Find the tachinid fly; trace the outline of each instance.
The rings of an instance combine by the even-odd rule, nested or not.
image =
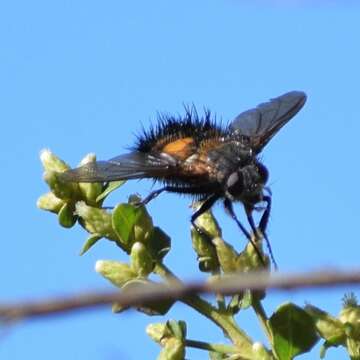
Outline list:
[[[258,155],[270,140],[303,106],[306,100],[305,92],[293,91],[273,99],[239,115],[227,126],[217,125],[212,118],[210,111],[206,111],[203,117],[199,117],[195,109],[186,109],[185,117],[160,116],[158,124],[138,137],[137,143],[129,153],[104,161],[98,161],[67,171],[61,175],[62,180],[69,182],[107,182],[119,180],[150,178],[162,182],[165,186],[150,193],[141,203],[146,204],[164,191],[192,195],[203,204],[191,217],[192,223],[196,229],[195,221],[197,217],[212,207],[215,202],[222,200],[227,211],[254,246],[262,261],[261,256],[249,233],[236,217],[232,204],[235,200],[242,202],[252,232],[257,235],[257,229],[252,214],[258,203],[265,203],[265,209],[257,226],[268,243],[266,231],[271,205],[271,193],[265,185],[268,179],[268,169],[258,160]]]

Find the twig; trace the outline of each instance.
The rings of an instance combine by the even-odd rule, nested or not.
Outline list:
[[[199,293],[220,293],[226,295],[236,294],[247,289],[254,290],[261,290],[268,289],[275,290],[306,289],[360,284],[360,270],[352,271],[337,271],[333,270],[289,275],[261,273],[252,273],[226,276],[222,277],[221,281],[209,283],[205,282],[193,282],[185,284],[170,284],[148,285],[125,292],[95,292],[44,300],[22,302],[6,304],[0,304],[0,318],[4,321],[14,321],[20,319],[49,315],[53,315],[76,310],[99,307],[117,302],[126,307],[138,306],[142,303],[159,301],[167,299],[178,300]]]
[[[237,353],[238,349],[235,347],[231,345],[210,343],[199,341],[188,339],[186,339],[185,342],[186,346],[215,352],[223,354],[228,354]]]

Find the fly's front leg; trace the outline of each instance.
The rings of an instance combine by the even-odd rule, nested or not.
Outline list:
[[[260,240],[262,236],[260,235],[259,237],[259,233],[252,215],[253,209],[253,207],[247,206],[245,206],[245,210],[248,222],[250,226],[253,233],[257,240]]]
[[[259,224],[259,228],[263,234],[265,234],[268,222],[270,216],[271,206],[271,196],[266,195],[266,196],[263,197],[263,201],[266,203],[266,207],[260,220]]]
[[[238,219],[233,209],[232,203],[227,197],[224,201],[224,205],[226,210],[228,213],[237,224],[238,226],[245,235],[250,243],[251,243],[258,257],[262,264],[262,265],[266,266],[264,261],[263,256],[260,251],[256,244],[253,240],[248,232]]]
[[[252,209],[248,207],[245,207],[247,218],[251,227],[253,232],[258,239],[260,234],[265,240],[266,246],[267,246],[270,257],[275,269],[277,270],[278,266],[274,257],[270,242],[266,232],[266,228],[268,223],[269,218],[271,209],[271,197],[267,195],[263,197],[263,200],[266,204],[266,206],[259,223],[258,229],[256,226],[252,215]],[[260,232],[261,234],[258,233]]]
[[[175,186],[166,186],[164,187],[159,189],[151,192],[148,196],[143,199],[140,204],[145,205],[149,203],[150,201],[154,199],[163,192],[170,192],[184,194],[200,194],[204,191],[204,187],[194,186],[185,187]],[[218,197],[213,201],[215,202],[218,198]]]

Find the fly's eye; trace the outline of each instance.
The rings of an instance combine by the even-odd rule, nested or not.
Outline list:
[[[259,163],[257,165],[258,172],[260,177],[260,181],[264,184],[266,183],[269,177],[269,174],[267,168],[263,165]]]
[[[227,180],[226,186],[229,193],[234,196],[240,195],[243,191],[244,187],[243,178],[242,174],[238,172],[235,172],[231,174]]]

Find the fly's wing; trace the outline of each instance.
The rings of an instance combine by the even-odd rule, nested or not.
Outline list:
[[[230,131],[238,135],[242,135],[249,138],[250,144],[256,153],[259,153],[275,134],[282,127],[302,108],[306,100],[306,95],[304,92],[296,91],[292,91],[270,100],[269,102],[260,104],[255,108],[244,112],[237,116],[230,125]]]
[[[61,180],[68,182],[107,182],[112,181],[134,179],[155,177],[160,177],[172,166],[170,159],[164,157],[138,152],[133,152],[131,153],[125,154],[106,161],[101,161],[91,162],[78,168],[72,169],[60,174]]]

